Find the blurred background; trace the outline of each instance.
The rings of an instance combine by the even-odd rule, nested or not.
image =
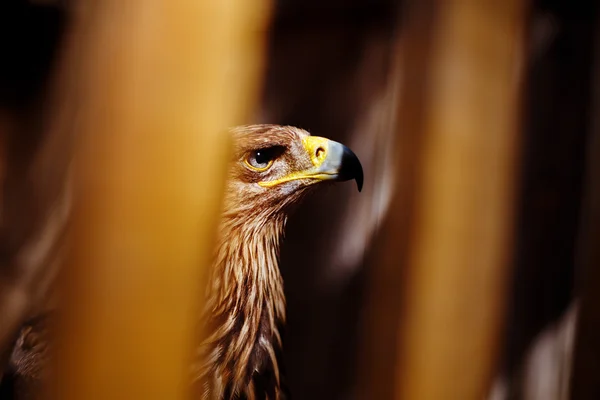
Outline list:
[[[280,259],[288,305],[288,321],[284,339],[286,370],[294,399],[324,400],[413,398],[580,399],[600,399],[599,293],[600,175],[597,165],[600,105],[600,32],[598,3],[558,0],[469,2],[365,0],[275,0],[265,33],[264,69],[259,99],[246,122],[289,124],[349,145],[360,158],[366,175],[362,194],[348,184],[325,190],[308,199],[290,219]],[[52,82],[69,77],[56,78],[76,0],[4,0],[0,5],[0,147],[3,159],[0,246],[2,277],[9,283],[15,273],[10,266],[38,227],[63,179],[70,150],[66,139],[48,139],[54,132],[45,121],[52,117]],[[453,254],[471,266],[463,268],[450,258],[447,267],[431,268],[432,283],[410,267],[427,263],[437,244],[419,245],[436,223],[427,224],[429,206],[448,200],[431,215],[454,215],[466,224],[486,223],[482,231],[499,229],[497,264],[487,264],[476,229]],[[440,327],[435,334],[456,345],[447,357],[432,355],[432,364],[444,364],[459,387],[474,387],[465,391],[449,389],[447,398],[398,388],[398,383],[410,377],[412,343],[427,345],[428,333],[403,333],[408,327]],[[468,207],[453,203],[462,197],[445,197],[421,182],[454,172],[444,168],[456,161],[466,169],[482,169],[446,184],[463,185]],[[428,326],[419,315],[434,295],[444,293],[461,306]],[[467,127],[466,138],[442,139],[444,127]],[[441,143],[474,143],[461,149],[434,144],[438,137]],[[439,270],[452,279],[434,283]],[[429,384],[438,385],[434,371]]]

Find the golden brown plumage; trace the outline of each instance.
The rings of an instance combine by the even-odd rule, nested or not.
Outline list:
[[[207,334],[196,350],[196,361],[192,367],[195,398],[211,400],[252,399],[280,400],[286,398],[281,356],[282,345],[281,330],[285,322],[285,299],[278,261],[279,243],[290,209],[318,183],[323,181],[356,179],[360,191],[362,184],[362,168],[356,156],[343,145],[323,138],[313,137],[303,130],[288,126],[266,125],[251,125],[232,129],[234,148],[227,181],[214,261],[209,280],[201,322]],[[40,367],[31,363],[43,363],[43,357],[36,357],[20,345],[28,341],[22,338],[32,334],[32,329],[28,327],[17,344],[18,359],[12,358],[18,373],[26,377],[29,371],[39,371]]]
[[[215,261],[207,297],[205,317],[209,322],[209,337],[199,347],[199,357],[205,361],[195,370],[201,393],[211,393],[212,398],[282,399],[284,392],[280,353],[282,348],[281,329],[285,321],[285,300],[282,280],[278,265],[279,242],[290,210],[316,183],[331,179],[341,180],[356,177],[360,188],[362,181],[362,170],[357,159],[347,148],[325,139],[310,137],[306,131],[289,126],[253,125],[234,129],[234,154],[229,173]],[[265,170],[252,165],[257,151],[263,149]],[[272,158],[272,165],[266,162]]]

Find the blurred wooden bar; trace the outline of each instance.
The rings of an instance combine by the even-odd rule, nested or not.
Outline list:
[[[503,319],[506,283],[509,276],[517,159],[517,134],[520,106],[520,92],[524,46],[524,11],[522,2],[514,1],[453,1],[409,2],[401,37],[403,84],[399,117],[399,157],[412,151],[411,177],[399,170],[399,176],[411,180],[396,194],[389,218],[382,227],[381,247],[376,255],[372,296],[379,296],[389,282],[403,280],[403,308],[397,333],[398,346],[395,376],[390,381],[373,375],[369,387],[392,386],[393,398],[406,400],[483,399],[488,391],[495,365]],[[371,307],[372,313],[385,314],[391,322],[395,305]],[[369,340],[376,340],[385,327],[379,326]],[[409,240],[405,255],[400,241]],[[408,206],[410,216],[402,216],[402,209]],[[410,42],[415,39],[422,44],[420,49]],[[417,17],[422,23],[409,20]]]
[[[74,34],[81,39],[82,54],[75,70],[79,95],[77,122],[82,141],[76,155],[72,249],[63,277],[64,293],[57,359],[57,387],[51,390],[59,399],[181,399],[188,396],[189,367],[196,330],[198,302],[202,300],[202,272],[210,262],[213,232],[218,217],[226,164],[229,160],[229,141],[224,129],[245,121],[258,95],[266,27],[270,6],[266,1],[130,1],[106,0],[98,2],[81,2]]]
[[[516,166],[520,84],[524,45],[524,10],[520,1],[489,1],[465,0],[438,2],[430,57],[428,101],[425,105],[421,162],[417,177],[415,218],[409,254],[402,341],[400,345],[400,378],[397,382],[397,397],[403,399],[481,399],[487,392],[494,368],[503,314],[505,287],[509,272]]]

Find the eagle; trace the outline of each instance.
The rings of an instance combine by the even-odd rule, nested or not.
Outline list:
[[[347,146],[322,137],[312,136],[305,130],[291,126],[261,124],[241,126],[230,129],[233,140],[233,149],[226,184],[212,267],[209,273],[201,314],[198,320],[204,333],[194,351],[191,372],[193,398],[205,400],[283,400],[289,398],[282,362],[282,335],[286,317],[286,305],[283,282],[278,263],[280,243],[288,217],[301,200],[322,183],[355,179],[359,192],[363,183],[363,169],[357,157]],[[45,374],[50,336],[45,318],[37,316],[24,326],[14,348],[11,362],[19,399],[34,398],[35,389]]]

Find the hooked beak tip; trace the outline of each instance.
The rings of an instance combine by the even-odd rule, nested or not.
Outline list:
[[[340,180],[347,180],[354,179],[357,185],[358,191],[361,192],[362,190],[364,178],[363,169],[361,164],[358,158],[353,151],[348,148],[349,147],[344,146],[341,166],[340,173]]]

